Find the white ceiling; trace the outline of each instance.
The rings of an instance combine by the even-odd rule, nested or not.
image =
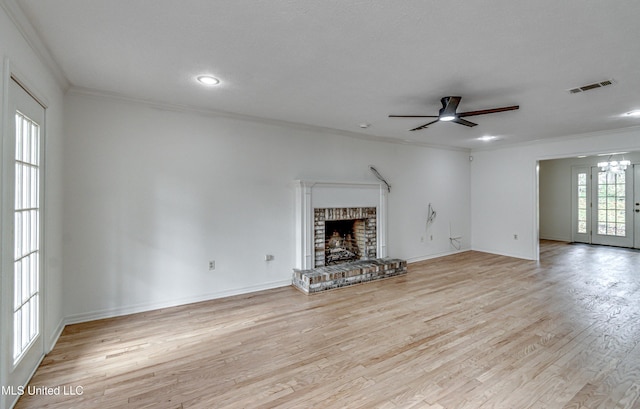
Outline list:
[[[640,125],[640,119],[619,116],[640,106],[640,0],[489,0],[483,1],[353,0],[16,0],[72,87],[201,110],[230,113],[303,124],[401,141],[475,149],[487,144],[474,139],[488,134],[500,137],[492,146]],[[521,110],[466,118],[480,124],[474,128],[439,122],[422,131],[407,132],[430,119],[388,119],[389,114],[437,115],[441,96],[462,95],[458,112],[520,104]],[[568,94],[567,89],[607,79],[615,79],[615,85],[578,94]],[[212,89],[199,85],[194,78],[206,72],[221,78],[222,84]],[[360,123],[372,124],[361,130]]]

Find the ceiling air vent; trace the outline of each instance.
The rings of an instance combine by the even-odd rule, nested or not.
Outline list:
[[[573,88],[568,90],[569,93],[573,94],[582,92],[590,90],[607,86],[615,84],[613,83],[615,82],[611,79],[603,81],[585,85],[579,87]]]

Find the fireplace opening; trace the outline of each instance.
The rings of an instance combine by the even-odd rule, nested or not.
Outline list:
[[[332,265],[354,261],[362,259],[362,255],[366,253],[365,219],[356,219],[354,220],[347,220],[325,221],[325,265]]]
[[[356,261],[377,258],[377,209],[373,207],[362,207],[358,208],[314,208],[314,226],[313,230],[314,248],[314,267],[319,267]]]

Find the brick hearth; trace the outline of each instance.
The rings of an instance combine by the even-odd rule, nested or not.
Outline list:
[[[407,273],[406,260],[383,258],[385,259],[363,260],[306,270],[294,270],[292,284],[297,288],[307,294],[311,294],[342,287],[376,280],[395,276]]]

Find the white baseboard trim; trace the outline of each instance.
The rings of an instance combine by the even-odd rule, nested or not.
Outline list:
[[[558,241],[563,242],[570,242],[572,241],[571,238],[566,237],[550,236],[542,236],[542,235],[539,237],[541,241],[542,240]]]
[[[58,323],[58,324],[53,332],[50,336],[45,346],[45,355],[49,353],[53,348],[56,344],[65,327],[65,319],[61,318]]]
[[[451,255],[465,252],[471,250],[469,249],[459,249],[461,250],[457,250],[440,253],[435,254],[416,257],[411,258],[407,259],[407,263],[409,264],[441,257],[447,256]]]
[[[109,318],[160,309],[172,307],[227,297],[287,286],[291,285],[291,279],[266,283],[254,286],[228,290],[191,297],[150,303],[144,303],[133,305],[94,311],[92,312],[69,315],[64,318],[64,324],[67,325]]]
[[[530,256],[526,256],[521,254],[517,254],[502,252],[498,252],[498,251],[480,248],[474,248],[473,251],[476,251],[485,253],[498,255],[502,256],[515,258],[532,261],[536,260]]]

